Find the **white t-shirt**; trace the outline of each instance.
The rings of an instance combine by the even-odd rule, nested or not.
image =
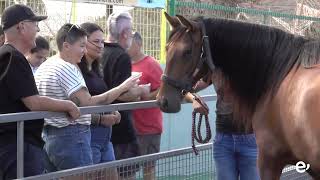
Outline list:
[[[31,69],[33,74],[34,75],[36,71],[38,68],[39,67],[35,67],[33,66],[29,63]]]
[[[57,56],[53,56],[40,65],[35,74],[35,79],[38,90],[40,95],[47,96],[56,99],[69,100],[71,94],[83,88],[87,88],[83,77],[78,67],[70,63],[65,61]],[[66,118],[61,118],[53,117],[51,118],[45,118],[45,125],[49,125],[57,127],[64,127],[73,124]],[[75,123],[87,125],[91,125],[91,116],[89,113],[88,115],[84,115],[75,121]]]

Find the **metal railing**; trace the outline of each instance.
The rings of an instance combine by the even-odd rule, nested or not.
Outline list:
[[[129,174],[133,174],[134,178],[143,179],[144,174],[141,167],[155,167],[154,175],[157,179],[164,180],[201,179],[205,180],[214,179],[215,171],[212,155],[212,143],[207,143],[209,144],[196,146],[201,154],[198,156],[194,155],[192,148],[175,149],[175,150],[148,155],[105,163],[82,167],[55,172],[31,177],[25,178],[26,179],[34,180],[43,179],[108,179],[113,180],[113,176],[110,176],[118,169],[124,169],[123,172]],[[0,123],[17,122],[17,178],[23,178],[23,143],[24,136],[23,132],[24,128],[24,121],[27,121],[35,119],[47,118],[55,116],[67,116],[63,113],[40,111],[36,112],[30,112],[6,114],[0,114]],[[81,115],[86,114],[108,112],[119,110],[131,110],[136,109],[157,107],[156,101],[146,101],[127,103],[113,104],[111,105],[80,107]],[[300,174],[295,171],[294,167],[291,166],[284,169],[280,180],[288,180],[294,179],[299,180],[312,179],[307,173]],[[212,101],[216,100],[216,95],[207,95],[206,96],[202,96],[205,101]]]
[[[177,180],[188,179],[201,179],[206,180],[213,179],[214,173],[214,169],[212,161],[212,143],[208,143],[208,144],[196,146],[200,152],[198,156],[194,155],[192,148],[186,148],[142,156],[100,164],[66,170],[46,174],[42,175],[25,178],[27,180],[37,180],[48,179],[53,180],[62,178],[67,179],[77,178],[78,179],[112,179],[108,174],[112,169],[125,167],[130,166],[137,166],[141,167],[146,165],[149,166],[153,162],[155,162],[155,173],[156,179],[165,180],[169,180],[173,179]],[[135,179],[143,179],[142,171],[138,170],[135,175]],[[132,173],[132,171],[126,171]]]
[[[24,136],[24,121],[28,121],[30,120],[46,118],[55,117],[66,117],[65,113],[52,112],[44,111],[36,111],[32,112],[26,112],[6,114],[0,114],[0,123],[4,123],[17,122],[17,177],[22,179],[23,175],[23,163],[24,156],[23,158]],[[81,107],[80,109],[81,115],[88,114],[107,112],[127,110],[158,107],[155,100],[150,101],[145,101],[126,103],[113,104],[109,105],[95,106]],[[202,96],[205,101],[211,101],[216,100],[216,96],[210,95]]]
[[[190,148],[175,149],[175,150],[163,152],[121,160],[89,166],[71,169],[25,178],[27,180],[39,180],[48,179],[52,180],[65,179],[96,179],[113,180],[111,176],[112,170],[130,166],[131,165],[142,167],[142,166],[149,165],[153,162],[155,162],[155,176],[157,180],[187,180],[191,179],[202,180],[215,180],[215,169],[213,161],[213,149],[212,142],[204,145],[198,145],[199,154],[198,156],[194,155],[193,149],[189,147]],[[284,169],[280,180],[311,180],[312,178],[306,173],[298,173],[292,165]],[[143,179],[142,169],[135,173],[135,179]]]

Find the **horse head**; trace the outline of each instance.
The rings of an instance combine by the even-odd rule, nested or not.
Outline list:
[[[190,92],[197,81],[207,73],[208,69],[204,64],[204,60],[203,37],[204,35],[202,31],[204,25],[200,22],[188,20],[182,16],[177,15],[173,17],[165,13],[166,18],[172,28],[172,30],[166,46],[166,68],[165,68],[159,93],[157,97],[161,110],[168,113],[174,113],[180,111],[181,107],[181,101],[186,92]]]

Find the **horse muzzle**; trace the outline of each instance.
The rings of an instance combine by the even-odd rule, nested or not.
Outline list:
[[[161,110],[162,111],[166,113],[176,113],[180,111],[181,109],[181,107],[180,100],[175,100],[175,98],[173,98],[169,100],[163,96],[161,96],[158,100],[157,102]]]

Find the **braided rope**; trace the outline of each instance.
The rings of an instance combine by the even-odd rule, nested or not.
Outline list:
[[[199,152],[196,148],[195,144],[195,140],[199,143],[204,144],[209,142],[212,136],[211,131],[211,129],[209,121],[208,115],[206,115],[200,114],[199,119],[199,121],[197,125],[197,131],[196,128],[196,116],[197,112],[193,111],[192,114],[192,134],[191,132],[192,140],[192,147],[195,154],[198,155],[199,153]],[[205,116],[206,135],[205,139],[202,138],[201,131],[201,123],[202,125],[203,116]],[[202,106],[203,104],[199,98],[195,98]]]

